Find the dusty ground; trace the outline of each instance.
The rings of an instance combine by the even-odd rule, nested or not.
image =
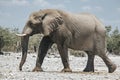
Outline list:
[[[48,58],[47,56],[44,61],[43,66],[42,66],[45,72],[31,72],[35,65],[36,59],[36,55],[38,54],[28,54],[28,56],[26,62],[23,67],[23,71],[19,71],[18,68],[19,63],[21,58],[21,53],[9,53],[11,54],[1,55],[0,56],[0,80],[120,80],[120,56],[110,55],[109,56],[116,65],[117,63],[117,70],[113,73],[109,73],[107,72],[107,68],[101,59],[102,58],[100,58],[96,56],[95,59],[95,72],[93,73],[82,72],[82,71],[85,67],[87,59],[87,57],[78,57],[70,56],[70,66],[73,71],[72,73],[63,73],[59,72],[61,71],[63,67],[60,59],[59,56],[56,58],[52,55]]]

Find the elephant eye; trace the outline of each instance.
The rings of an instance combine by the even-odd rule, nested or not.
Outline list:
[[[37,18],[39,17],[34,17],[35,20],[39,19]]]
[[[41,21],[42,19],[41,20],[42,16],[37,16],[33,18],[36,20],[37,20]]]

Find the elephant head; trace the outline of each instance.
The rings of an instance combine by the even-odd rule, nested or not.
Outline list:
[[[30,15],[28,20],[23,30],[22,34],[18,34],[16,35],[21,36],[21,40],[22,52],[22,58],[20,64],[19,69],[22,70],[22,67],[25,61],[27,56],[28,44],[29,40],[29,36],[31,36],[35,34],[43,33],[44,36],[48,36],[53,32],[61,25],[63,24],[63,20],[61,15],[60,15],[58,11],[54,11],[47,9],[49,10],[45,10],[41,11],[43,10],[36,12],[35,12]]]

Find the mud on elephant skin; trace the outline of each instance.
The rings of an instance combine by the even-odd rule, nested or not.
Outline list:
[[[21,36],[22,54],[22,58],[20,64],[19,69],[22,70],[22,67],[25,62],[27,56],[27,52],[28,48],[29,37],[35,34],[43,34],[44,36],[42,39],[42,40],[39,47],[37,59],[35,69],[34,67],[33,71],[43,71],[41,67],[45,56],[46,55],[48,50],[52,45],[54,43],[56,43],[59,51],[64,68],[62,71],[63,72],[71,72],[72,70],[70,69],[68,55],[68,48],[70,48],[76,50],[82,50],[86,52],[88,56],[88,59],[86,67],[84,70],[86,72],[94,72],[94,59],[95,55],[97,55],[101,57],[105,63],[108,68],[108,72],[111,73],[115,71],[116,67],[116,65],[106,56],[105,49],[106,51],[105,44],[105,33],[106,31],[104,25],[93,15],[88,13],[84,13],[76,14],[60,10],[54,9],[46,9],[35,12],[33,12],[29,17],[28,21],[27,21],[22,33],[23,34],[18,34],[18,36]]]

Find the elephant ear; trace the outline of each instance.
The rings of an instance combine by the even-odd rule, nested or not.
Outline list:
[[[55,16],[47,16],[43,21],[43,30],[44,30],[43,34],[47,36],[48,35],[52,32],[56,30],[59,26],[63,24],[64,20],[63,19],[60,15],[58,16],[59,15]]]
[[[63,19],[60,15],[59,17],[55,17],[51,20],[49,25],[52,30],[56,30],[57,28],[58,27],[63,24]]]

